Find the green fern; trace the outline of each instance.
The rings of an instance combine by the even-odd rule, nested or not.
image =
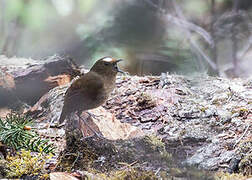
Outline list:
[[[42,151],[46,153],[53,153],[55,148],[52,143],[49,143],[49,140],[45,140],[40,138],[38,134],[33,130],[29,128],[32,124],[32,119],[23,115],[18,114],[12,112],[5,117],[7,118],[1,119],[0,117],[0,141],[7,145],[12,147],[17,150],[23,149],[30,150],[38,152]]]

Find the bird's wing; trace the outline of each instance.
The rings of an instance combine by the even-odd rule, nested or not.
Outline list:
[[[96,98],[98,94],[103,88],[103,82],[101,77],[95,73],[90,73],[90,72],[73,82],[66,92],[65,95],[64,101],[64,105],[62,111],[59,121],[59,123],[62,123],[68,114],[78,109],[79,106],[83,105],[79,102],[85,100],[87,104],[88,104]]]
[[[103,82],[100,76],[97,74],[93,72],[89,72],[80,78],[75,81],[70,87],[66,92],[65,98],[67,98],[67,99],[79,94],[86,95],[84,94],[89,94],[90,97],[95,96],[99,92],[97,91],[103,88]]]
[[[71,85],[67,90],[65,94],[65,98],[69,98],[73,96],[74,94],[78,93],[79,89],[80,91],[81,85],[81,79],[80,78],[78,79],[71,84]]]

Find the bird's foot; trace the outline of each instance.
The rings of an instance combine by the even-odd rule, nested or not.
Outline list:
[[[99,117],[102,117],[102,115],[96,115],[92,113],[88,112],[87,113],[88,115],[92,117],[92,118],[97,120],[100,121]]]
[[[79,140],[83,141],[87,141],[86,140],[91,138],[93,139],[97,139],[96,138],[101,140],[106,139],[102,134],[98,133],[94,133],[93,135],[88,136],[84,136]]]
[[[86,140],[87,139],[96,137],[100,139],[105,139],[105,138],[101,133],[93,132],[95,134],[88,136],[82,137],[81,140]]]
[[[101,134],[103,133],[97,133],[97,131],[94,135],[101,139],[105,139],[105,137]]]
[[[94,135],[92,136],[97,136],[99,138],[104,138],[102,134],[94,130],[88,123],[85,119],[80,116],[78,117],[83,121],[81,122],[85,122],[84,123],[88,128],[91,132],[92,130],[92,132]],[[87,138],[89,137],[91,136],[87,136]],[[91,114],[90,116],[92,117]]]

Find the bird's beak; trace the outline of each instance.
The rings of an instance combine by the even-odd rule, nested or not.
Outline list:
[[[115,62],[117,63],[121,61],[123,61],[123,59],[117,59]]]
[[[125,72],[119,69],[119,67],[117,65],[118,62],[123,61],[123,59],[117,59],[115,62],[115,67],[116,71],[121,73],[125,74]]]

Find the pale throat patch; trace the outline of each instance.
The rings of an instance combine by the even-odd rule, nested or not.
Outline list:
[[[113,60],[113,58],[109,57],[107,57],[103,59],[103,61],[110,62],[114,61]]]

